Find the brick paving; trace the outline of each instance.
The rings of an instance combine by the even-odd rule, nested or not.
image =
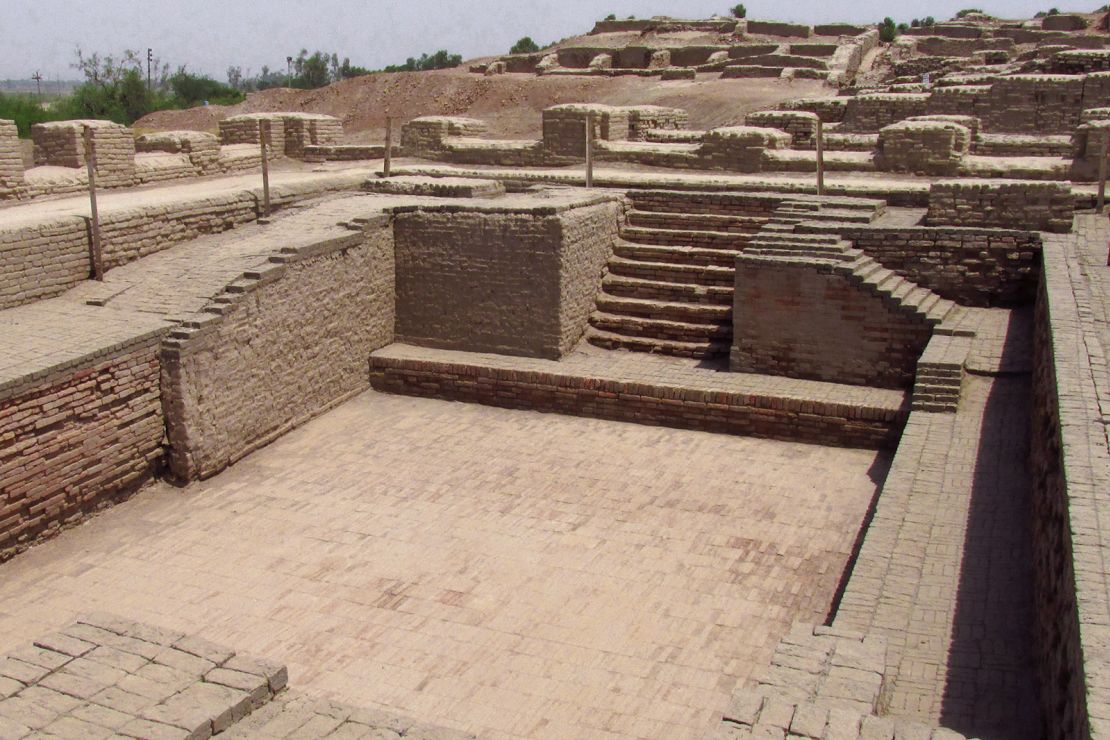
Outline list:
[[[794,621],[822,622],[886,459],[869,452],[758,440],[366,393],[292,433],[217,477],[182,490],[160,485],[0,567],[0,650],[8,650],[91,609],[104,609],[288,662],[292,682],[314,697],[375,707],[491,737],[698,737],[718,719],[734,687],[768,662],[775,645]]]
[[[965,379],[958,413],[912,413],[833,625],[885,637],[888,645],[887,694],[884,709],[892,715],[940,724],[969,735],[1008,738],[1037,737],[1040,727],[1031,643],[1033,614],[1029,476],[1022,461],[1028,456],[1029,376],[987,377],[971,375]]]

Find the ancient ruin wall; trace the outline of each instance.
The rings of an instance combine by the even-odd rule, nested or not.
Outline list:
[[[1106,714],[1108,688],[1104,670],[1085,674],[1085,666],[1097,666],[1105,660],[1105,636],[1110,625],[1106,610],[1108,599],[1104,568],[1098,552],[1102,545],[1098,523],[1103,517],[1107,450],[1105,428],[1099,421],[1097,396],[1082,340],[1079,310],[1060,241],[1044,251],[1044,274],[1035,311],[1032,438],[1030,464],[1033,481],[1033,542],[1037,645],[1042,697],[1050,738],[1105,737],[1110,727],[1110,718]]]
[[[132,492],[155,476],[162,460],[163,421],[159,393],[157,338],[148,336],[100,357],[55,371],[28,384],[0,389],[0,494],[0,560],[4,560],[44,536]]]
[[[162,349],[162,393],[169,443],[169,467],[176,479],[187,480],[211,476],[260,446],[369,386],[366,365],[370,352],[393,341],[394,309],[393,232],[384,218],[357,232],[291,251],[286,264],[274,264],[228,287],[222,312],[175,330]]]
[[[883,128],[879,133],[879,142],[876,166],[881,170],[931,175],[956,175],[963,159],[968,154],[971,143],[971,133],[969,129],[956,123],[941,121],[903,121]]]
[[[97,185],[105,187],[125,187],[133,184],[135,171],[135,144],[131,129],[108,121],[92,120],[71,120],[34,124],[32,131],[35,164],[73,168],[82,168],[86,166],[84,130],[91,129],[93,150],[95,156]]]
[[[846,225],[836,229],[840,236],[883,265],[911,281],[961,305],[988,307],[1015,307],[1032,303],[1040,273],[1041,236],[1036,232],[995,229],[949,227],[945,228],[915,227],[898,228]],[[814,233],[827,233],[827,225],[823,224]],[[806,224],[797,226],[799,233],[807,233]]]
[[[23,164],[17,127],[14,121],[0,120],[0,200],[16,197],[24,185]]]
[[[974,180],[964,179],[940,181],[931,185],[926,223],[935,226],[989,226],[1057,232],[1070,232],[1073,220],[1075,200],[1068,183],[1013,180]]]
[[[582,334],[599,285],[601,270],[610,256],[617,234],[619,203],[605,199],[582,207],[525,211],[452,211],[428,208],[398,214],[395,224],[397,261],[397,340],[423,346],[556,359],[571,349]]]
[[[741,258],[737,262],[733,325],[734,335],[729,369],[738,372],[749,372],[879,387],[904,388],[913,384],[916,362],[932,334],[930,327],[893,312],[878,296],[868,293],[842,276],[805,264],[794,266]]]

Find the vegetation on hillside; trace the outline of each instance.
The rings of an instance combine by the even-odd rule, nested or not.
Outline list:
[[[526,36],[518,40],[510,49],[510,54],[525,54],[538,52],[540,49],[539,45],[530,37]]]
[[[730,12],[732,16],[741,19],[746,18],[746,7],[742,4],[737,4],[731,8]]]

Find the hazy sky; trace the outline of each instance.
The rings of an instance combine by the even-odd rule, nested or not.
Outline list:
[[[659,14],[700,18],[726,11],[736,0],[331,0],[41,0],[1,0],[5,40],[0,46],[0,78],[26,78],[39,69],[45,78],[73,78],[74,48],[109,53],[153,47],[156,55],[176,69],[180,64],[225,81],[227,66],[236,65],[256,73],[262,65],[283,69],[286,55],[296,55],[301,48],[334,52],[363,67],[377,68],[444,47],[467,58],[506,52],[515,40],[528,34],[541,44],[588,31],[596,19],[609,15],[647,17]],[[1063,10],[1091,10],[1106,1],[1074,2],[1067,0],[854,0],[850,2],[746,0],[749,17],[810,22],[846,21],[874,22],[889,14],[899,21],[932,14],[940,20],[971,4],[1001,17],[1027,17],[1052,5]]]

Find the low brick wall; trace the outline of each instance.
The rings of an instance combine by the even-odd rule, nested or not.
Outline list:
[[[558,157],[584,157],[586,144],[586,124],[587,116],[592,116],[595,140],[616,141],[624,141],[628,139],[630,127],[629,109],[604,105],[568,104],[555,106],[545,109],[542,114],[543,144],[546,151]]]
[[[1031,304],[1039,278],[1042,241],[1038,232],[964,227],[883,227],[846,225],[834,228],[842,237],[883,265],[915,283],[961,305],[987,307],[1015,307]],[[801,223],[796,229],[799,233],[827,233],[830,225],[824,224],[810,228]]]
[[[16,125],[12,120],[0,120],[0,200],[18,197],[24,186],[24,166],[20,142]]]
[[[460,117],[436,116],[427,116],[414,119],[403,125],[401,133],[401,146],[409,156],[435,158],[444,148],[444,140],[450,137],[476,137],[485,133],[487,129],[486,122],[477,119]]]
[[[819,118],[816,113],[805,111],[760,111],[748,114],[745,118],[745,125],[779,129],[791,135],[793,148],[814,148],[817,125]]]
[[[643,141],[648,130],[681,130],[687,128],[689,120],[688,112],[682,109],[647,105],[643,106],[625,106],[628,115],[629,129],[627,139],[631,141]]]
[[[287,113],[282,115],[284,130],[284,152],[286,156],[303,159],[305,154],[305,147],[314,145],[324,146],[337,144],[343,135],[342,124],[338,118],[321,114]]]
[[[676,387],[581,375],[570,372],[547,372],[474,365],[460,362],[417,361],[372,355],[370,362],[371,385],[379,391],[513,408],[740,435],[872,449],[893,449],[904,421],[899,411],[857,408],[844,404],[780,397]]]
[[[135,148],[134,139],[130,129],[124,126],[106,121],[92,120],[71,120],[33,124],[32,129],[35,164],[73,168],[84,168],[86,164],[84,138],[84,129],[92,130],[92,142],[96,160],[95,174],[99,185],[105,187],[123,187],[131,185],[134,180],[134,165]]]
[[[38,540],[129,494],[153,478],[160,468],[162,456],[163,418],[160,399],[157,348],[158,336],[147,336],[103,355],[61,368],[23,384],[0,389],[0,503],[0,562]]]
[[[884,127],[911,117],[927,114],[926,108],[929,98],[929,94],[911,93],[871,93],[856,96],[848,99],[843,124],[843,131],[864,132],[879,131]]]
[[[245,274],[210,305],[214,312],[187,322],[165,341],[162,350],[162,393],[166,410],[169,467],[175,478],[183,481],[208,477],[310,418],[368,387],[365,361],[370,352],[392,342],[394,321],[394,268],[392,228],[384,217],[368,222],[361,233],[336,227],[329,239],[283,250],[282,262]]]
[[[706,133],[699,155],[708,168],[747,173],[759,172],[763,170],[763,152],[769,149],[789,149],[791,144],[791,136],[784,132],[772,129],[747,126],[734,126],[714,129]]]
[[[813,27],[806,25],[783,22],[769,21],[747,20],[747,33],[754,35],[762,35],[797,38],[809,38],[813,32]]]
[[[970,129],[953,122],[935,121],[904,121],[884,127],[880,132],[876,167],[881,170],[931,175],[957,175],[962,160],[969,152],[971,137]]]
[[[1081,75],[1037,75],[1027,74],[1002,77],[995,80],[991,87],[988,107],[983,116],[984,126],[990,131],[1022,133],[1054,134],[1071,133],[1079,122],[1080,113],[1085,108],[1084,99],[1085,78]]]
[[[909,388],[913,383],[917,360],[931,336],[931,327],[890,310],[880,298],[825,267],[803,263],[792,264],[781,260],[765,260],[743,256],[737,259],[733,319],[733,342],[730,358],[730,370],[888,388]]]
[[[136,152],[141,153],[161,152],[186,155],[195,170],[194,174],[207,174],[219,171],[220,146],[216,136],[205,132],[187,131],[171,131],[145,134],[136,138]]]
[[[849,99],[845,97],[835,97],[837,98],[798,99],[781,103],[777,108],[781,110],[798,111],[809,111],[817,114],[824,123],[836,123],[843,122],[846,115]]]
[[[260,143],[260,128],[267,132],[271,156],[278,156],[285,153],[285,128],[284,121],[280,114],[268,113],[253,113],[233,116],[220,121],[218,125],[220,145],[255,144],[257,147]]]
[[[398,340],[423,346],[556,359],[572,349],[584,332],[600,284],[601,274],[617,239],[621,202],[612,196],[585,196],[557,208],[539,203],[511,208],[452,206],[401,209],[396,216],[397,304],[396,332]]]
[[[1071,228],[1074,214],[1075,200],[1068,183],[1015,180],[965,180],[936,181],[930,188],[929,205],[926,223],[932,226],[989,226],[1057,232],[1068,232]]]

